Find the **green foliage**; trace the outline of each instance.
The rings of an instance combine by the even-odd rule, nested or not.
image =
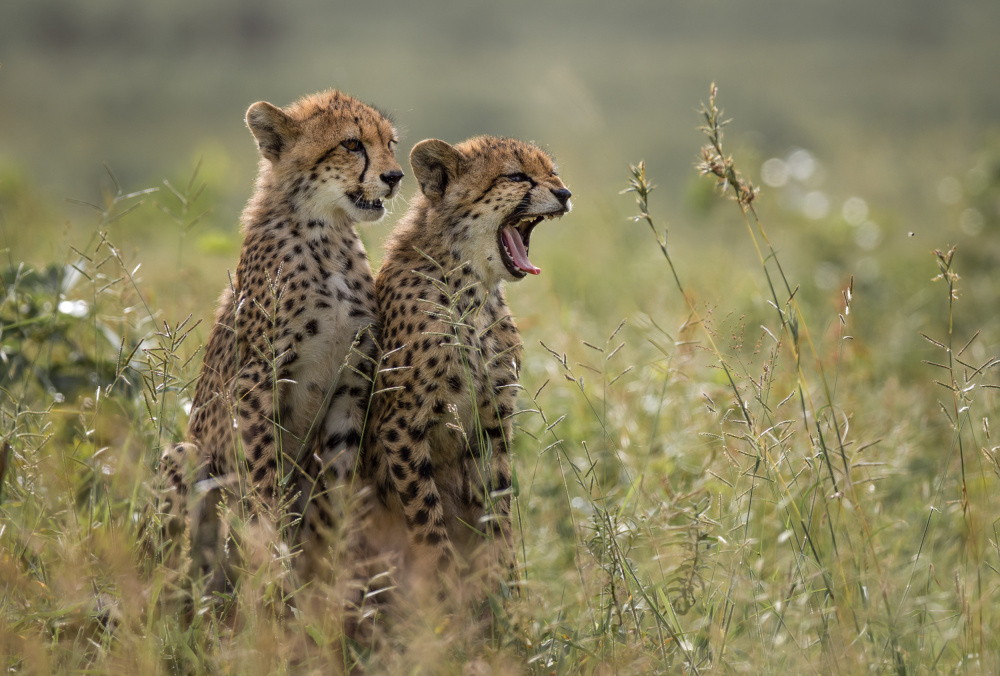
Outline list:
[[[1000,652],[1000,555],[996,509],[1000,464],[994,433],[1000,347],[995,245],[934,251],[875,250],[883,273],[875,282],[844,276],[831,291],[813,283],[814,268],[825,260],[850,271],[858,262],[851,227],[834,215],[818,225],[774,206],[769,187],[756,192],[726,153],[714,89],[703,114],[709,141],[701,167],[733,201],[708,209],[698,227],[716,236],[694,240],[680,225],[664,231],[645,165],[633,167],[626,192],[638,199],[637,223],[626,223],[624,202],[607,208],[620,223],[612,233],[606,217],[544,226],[531,244],[546,273],[507,289],[525,340],[514,484],[522,585],[509,601],[495,600],[491,631],[469,633],[469,617],[426,618],[398,627],[389,648],[372,654],[343,640],[335,609],[303,603],[286,616],[262,609],[266,599],[282,595],[279,570],[249,571],[217,611],[196,580],[185,581],[137,556],[136,541],[160,448],[178,439],[206,328],[187,315],[206,318],[234,260],[234,235],[213,219],[212,168],[148,191],[125,192],[112,175],[85,245],[41,256],[44,265],[23,264],[15,246],[3,275],[0,490],[0,652],[3,667],[15,673],[275,673],[346,670],[359,660],[373,673],[995,673]],[[1000,191],[996,152],[986,148],[963,179],[957,211],[978,210],[983,230],[1000,227],[989,208]],[[20,197],[7,193],[7,228],[51,230],[45,208],[9,209]],[[580,273],[597,249],[623,247],[610,269]],[[139,268],[135,258],[164,258]]]

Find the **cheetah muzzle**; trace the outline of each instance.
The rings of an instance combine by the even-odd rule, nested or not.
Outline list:
[[[377,213],[380,217],[380,212],[384,212],[384,207],[382,199],[367,200],[361,192],[349,193],[346,196],[357,208],[363,211],[369,211]]]

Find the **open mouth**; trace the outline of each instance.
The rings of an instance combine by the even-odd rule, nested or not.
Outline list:
[[[529,242],[533,229],[544,219],[550,219],[563,215],[566,210],[559,210],[548,214],[525,216],[515,215],[501,226],[498,231],[498,246],[503,263],[510,273],[517,278],[522,278],[529,274],[538,275],[542,270],[532,264],[528,257]]]
[[[383,209],[383,203],[381,199],[369,200],[365,199],[362,193],[359,192],[354,194],[348,194],[347,196],[358,209],[372,211],[377,211]]]

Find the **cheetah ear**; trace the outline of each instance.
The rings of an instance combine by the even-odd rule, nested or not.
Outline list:
[[[463,157],[460,151],[444,141],[433,139],[429,139],[419,142],[412,150],[409,158],[414,175],[420,186],[421,192],[429,198],[433,203],[442,199],[450,182],[458,177]]]
[[[252,104],[246,113],[246,123],[257,142],[259,150],[264,157],[273,162],[277,160],[285,149],[290,146],[299,133],[297,123],[283,111],[269,103],[262,101]]]

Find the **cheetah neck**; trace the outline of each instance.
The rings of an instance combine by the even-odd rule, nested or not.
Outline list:
[[[501,278],[491,273],[483,258],[487,255],[477,251],[469,251],[456,244],[453,236],[441,233],[444,228],[435,214],[430,214],[426,220],[417,220],[403,227],[398,226],[391,246],[395,252],[391,255],[387,252],[386,259],[399,257],[407,260],[412,269],[426,263],[429,258],[437,264],[438,272],[448,277],[450,287],[472,288],[479,299],[500,293],[503,283]],[[469,283],[474,283],[475,287],[469,287]]]
[[[357,222],[342,209],[334,207],[319,209],[289,193],[284,187],[272,181],[259,180],[258,190],[248,203],[242,215],[242,220],[245,237],[253,234],[264,235],[270,233],[275,234],[276,230],[287,230],[292,237],[307,240],[319,240],[335,236],[348,236],[356,233]]]
[[[303,219],[306,226],[303,230],[303,237],[308,240],[323,240],[332,235],[340,235],[347,238],[357,237],[356,222],[340,209],[324,216],[316,215]]]

